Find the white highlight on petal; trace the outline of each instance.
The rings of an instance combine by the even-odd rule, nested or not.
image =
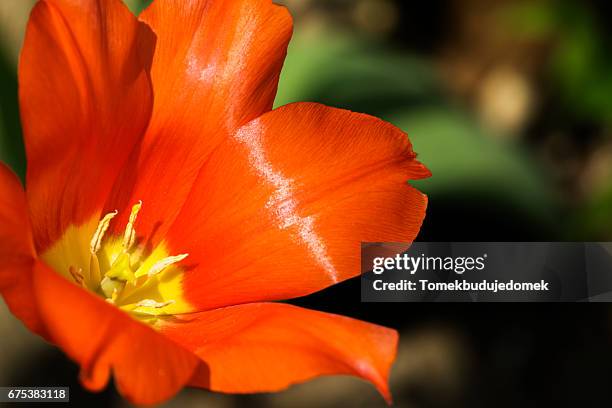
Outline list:
[[[236,80],[244,75],[248,57],[255,42],[255,37],[258,31],[258,17],[253,12],[251,3],[245,1],[240,3],[242,8],[236,15],[240,17],[234,24],[233,34],[223,34],[232,38],[223,38],[219,41],[230,41],[229,47],[225,53],[214,52],[203,54],[199,51],[203,46],[208,46],[210,39],[199,34],[195,36],[186,58],[187,62],[187,74],[196,81],[202,83],[204,87],[213,87],[211,94],[219,93],[228,99],[233,96],[225,93],[239,92],[242,83]],[[230,131],[240,124],[234,123],[240,112],[236,111],[238,105],[230,103],[227,107],[227,117],[230,123],[225,123],[226,130]],[[216,82],[221,85],[215,87]]]
[[[324,243],[314,230],[314,220],[312,216],[303,217],[298,214],[298,203],[293,194],[293,187],[294,181],[275,169],[266,157],[261,138],[264,128],[260,120],[256,119],[240,129],[235,136],[237,140],[247,146],[249,153],[249,159],[250,163],[264,179],[274,187],[275,191],[267,202],[266,206],[274,215],[281,230],[296,226],[299,237],[306,245],[316,262],[323,267],[333,282],[338,282],[338,274],[329,257]]]

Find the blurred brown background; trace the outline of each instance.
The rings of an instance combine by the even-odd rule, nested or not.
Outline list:
[[[606,1],[554,0],[439,0],[424,2],[389,0],[285,0],[296,20],[295,33],[281,82],[276,105],[297,101],[314,101],[380,116],[408,131],[421,160],[433,171],[433,178],[415,183],[430,196],[430,207],[420,240],[575,241],[612,240],[612,40],[610,22],[612,3]],[[612,400],[611,308],[605,305],[359,304],[359,283],[349,282],[294,303],[344,314],[397,328],[403,336],[391,383],[397,407],[532,407],[553,406],[610,407]],[[127,406],[111,388],[99,395],[88,394],[77,385],[77,369],[60,352],[29,334],[1,305],[0,312],[0,385],[70,385],[76,406]],[[188,389],[167,406],[244,407],[372,407],[385,405],[369,385],[355,379],[325,378],[274,395],[226,396]],[[16,63],[32,0],[1,0],[0,9],[0,157],[23,176],[25,165],[18,114]],[[132,0],[125,2],[137,13],[147,2]]]

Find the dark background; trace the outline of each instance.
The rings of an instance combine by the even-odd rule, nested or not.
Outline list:
[[[429,195],[431,205],[419,239],[425,241],[611,241],[612,235],[612,90],[611,3],[604,1],[580,1],[442,0],[417,2],[385,0],[285,0],[296,20],[295,33],[281,82],[276,105],[297,101],[314,101],[380,116],[407,131],[421,160],[432,170],[433,178],[414,183]],[[397,407],[609,407],[612,402],[612,308],[596,304],[361,304],[358,279],[293,302],[315,309],[339,313],[397,328],[402,340],[391,382]],[[88,394],[77,385],[77,368],[57,350],[30,335],[2,306],[0,310],[0,385],[70,385],[76,406],[127,406],[111,388],[99,395]],[[382,399],[366,384],[354,379],[326,378],[274,395],[226,396],[188,389],[168,406],[242,407],[247,406],[285,407],[384,406]],[[16,98],[16,61],[31,0],[3,0],[0,4],[0,157],[22,175],[25,169]],[[144,6],[140,1],[129,1],[136,12]]]

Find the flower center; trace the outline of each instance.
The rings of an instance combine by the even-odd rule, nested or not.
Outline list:
[[[131,314],[138,319],[152,324],[157,316],[174,314],[185,310],[186,305],[182,299],[180,284],[182,280],[182,271],[177,264],[187,258],[188,253],[170,257],[162,243],[155,250],[147,254],[143,245],[137,244],[135,225],[143,202],[139,202],[132,207],[128,222],[122,237],[106,236],[111,222],[118,213],[118,210],[107,214],[98,222],[89,242],[87,263],[83,248],[73,249],[82,242],[83,228],[77,228],[67,231],[56,247],[51,249],[47,255],[47,261],[61,273],[67,269],[68,275],[64,274],[77,284],[103,297],[108,302]],[[79,256],[66,256],[75,253]],[[93,231],[91,227],[85,230]]]

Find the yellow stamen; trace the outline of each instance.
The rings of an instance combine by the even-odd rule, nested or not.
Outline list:
[[[92,254],[96,254],[100,249],[102,241],[104,235],[108,229],[111,221],[118,213],[117,209],[113,212],[106,214],[103,218],[99,223],[96,230],[90,243],[90,249]]]
[[[157,262],[150,268],[146,274],[149,277],[155,276],[163,271],[170,266],[183,260],[188,257],[188,254],[182,254],[180,255],[167,257]],[[138,271],[135,277],[139,277],[144,275],[144,271]]]
[[[142,201],[140,201],[133,206],[131,212],[128,223],[125,230],[123,240],[122,246],[126,252],[130,250],[134,243],[135,239],[135,232],[134,225],[137,218],[139,212],[142,206]]]
[[[100,295],[105,301],[130,314],[137,319],[149,324],[154,324],[158,316],[192,311],[192,307],[183,296],[182,283],[184,268],[176,264],[187,258],[188,254],[172,255],[164,241],[158,243],[151,249],[138,241],[135,226],[143,205],[141,200],[132,206],[124,232],[119,235],[111,234],[110,224],[117,215],[118,211],[111,212],[98,219],[92,219],[82,226],[69,228],[66,236],[44,254],[44,259],[61,271],[69,279],[82,287]],[[89,236],[89,240],[81,234],[86,232]],[[81,246],[85,238],[85,247]],[[163,279],[158,277],[163,274]]]

